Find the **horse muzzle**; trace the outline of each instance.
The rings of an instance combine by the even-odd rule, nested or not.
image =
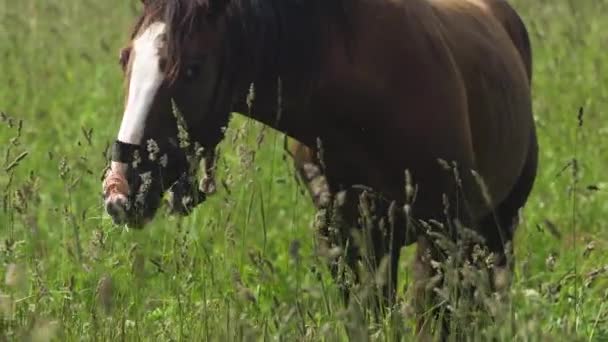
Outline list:
[[[111,156],[111,164],[105,175],[102,186],[104,206],[106,211],[117,225],[125,224],[132,228],[142,228],[145,223],[141,215],[137,215],[134,202],[135,198],[133,189],[136,182],[137,172],[134,161],[140,157],[141,146],[117,141],[112,145]]]
[[[140,146],[117,141],[112,145],[111,164],[105,176],[102,187],[105,210],[113,220],[115,224],[126,225],[131,228],[143,228],[154,216],[160,206],[162,197],[165,191],[169,192],[168,204],[170,214],[176,214],[184,216],[190,214],[194,208],[205,200],[206,194],[197,188],[189,171],[189,164],[184,152],[179,147],[169,143],[157,148],[155,158],[150,155],[154,152],[146,151]]]

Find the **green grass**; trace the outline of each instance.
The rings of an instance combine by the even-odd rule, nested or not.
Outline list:
[[[186,218],[178,219],[161,214],[143,231],[129,231],[113,226],[101,207],[101,172],[105,164],[104,150],[118,130],[122,105],[122,78],[116,58],[138,8],[139,1],[45,0],[0,0],[0,109],[13,119],[12,128],[8,121],[0,123],[0,194],[0,340],[130,340],[345,340],[344,322],[361,322],[357,312],[340,307],[339,293],[322,261],[313,251],[313,208],[306,194],[296,185],[293,168],[282,152],[283,136],[237,115],[223,144],[220,178],[229,185]],[[608,0],[517,1],[513,1],[529,27],[534,51],[534,105],[542,154],[538,178],[516,238],[516,272],[511,301],[501,323],[477,331],[476,340],[565,341],[608,341],[608,235],[606,219],[608,212],[608,53]],[[412,248],[407,248],[400,269],[401,322],[362,326],[374,340],[386,340],[391,328],[404,327],[411,330],[413,321],[407,301]],[[579,127],[577,116],[579,107],[584,107],[583,125]],[[9,170],[5,168],[26,151],[26,156]],[[260,134],[265,136],[259,148],[254,144]],[[578,168],[567,167],[576,157]]]

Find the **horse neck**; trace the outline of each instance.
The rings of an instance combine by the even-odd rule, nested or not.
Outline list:
[[[246,34],[238,39],[239,49],[248,49],[237,54],[248,57],[241,60],[241,70],[236,77],[239,79],[235,111],[284,132],[289,129],[292,111],[283,109],[302,105],[319,75],[321,64],[327,45],[325,41],[331,22],[339,22],[345,13],[337,13],[339,5],[335,9],[322,4],[325,0],[296,1],[292,0],[241,0],[239,24],[245,23]],[[340,5],[340,0],[332,2]]]

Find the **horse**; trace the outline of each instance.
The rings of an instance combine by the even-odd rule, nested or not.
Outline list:
[[[436,272],[430,263],[445,258],[433,245],[428,229],[422,229],[421,222],[461,223],[481,236],[486,249],[494,254],[494,269],[510,269],[513,259],[507,256],[521,209],[528,200],[536,177],[538,150],[531,95],[532,55],[527,29],[517,12],[504,0],[257,0],[147,0],[134,26],[129,43],[121,50],[120,60],[125,76],[125,109],[103,186],[106,211],[119,223],[141,228],[154,217],[164,192],[189,194],[189,201],[173,202],[174,211],[187,214],[213,191],[215,149],[222,140],[232,112],[240,113],[284,133],[292,142],[288,150],[316,208],[340,213],[342,220],[337,233],[326,224],[318,229],[319,242],[343,247],[344,261],[354,270],[362,259],[374,270],[387,258],[390,279],[381,286],[383,307],[394,304],[400,248],[416,243],[414,301],[419,313],[435,294],[425,286]],[[353,243],[356,233],[366,230],[372,244],[366,250]],[[198,189],[189,174],[202,161],[205,177]],[[182,132],[186,130],[190,143],[180,144]],[[332,271],[338,281],[338,268],[330,261]],[[419,321],[418,330],[423,331],[424,322]]]

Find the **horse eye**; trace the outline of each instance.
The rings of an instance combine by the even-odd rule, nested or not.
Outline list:
[[[190,65],[186,70],[184,74],[185,80],[189,82],[192,81],[196,80],[199,77],[200,73],[200,66],[198,65]]]

